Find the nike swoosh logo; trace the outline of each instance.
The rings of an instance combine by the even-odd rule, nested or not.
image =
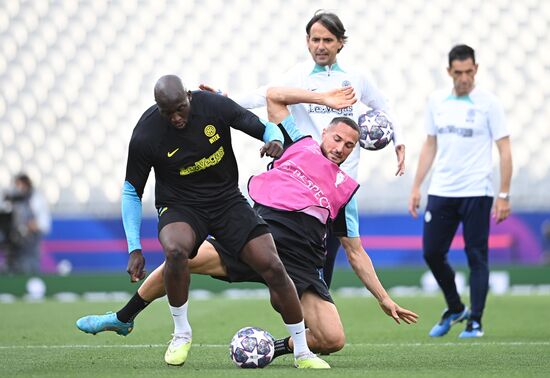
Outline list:
[[[168,158],[170,158],[180,149],[178,148],[177,148],[171,152],[168,152],[167,154]]]

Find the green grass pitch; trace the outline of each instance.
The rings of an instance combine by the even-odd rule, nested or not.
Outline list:
[[[238,377],[249,376],[278,377],[296,375],[335,377],[440,377],[514,377],[550,376],[550,296],[490,296],[484,320],[485,337],[474,340],[459,340],[458,335],[465,325],[456,325],[447,336],[437,339],[429,338],[426,333],[437,320],[444,306],[442,298],[438,297],[409,297],[397,298],[398,303],[419,313],[421,318],[417,325],[398,325],[380,311],[375,299],[335,297],[346,330],[347,344],[340,352],[324,357],[333,366],[329,372],[299,371],[293,368],[291,356],[283,356],[263,370],[247,370],[235,368],[228,356],[228,344],[234,332],[243,326],[252,325],[267,329],[277,337],[287,334],[278,316],[271,308],[267,299],[226,299],[221,297],[205,300],[190,300],[190,319],[194,332],[194,343],[187,363],[182,367],[168,367],[163,360],[163,355],[172,330],[171,321],[165,300],[155,302],[137,319],[134,331],[127,338],[108,332],[94,336],[81,333],[74,325],[77,318],[84,315],[119,309],[120,302],[80,302],[67,303],[48,301],[40,303],[18,302],[0,305],[0,377],[28,376],[75,377],[100,377],[121,376],[144,377]]]

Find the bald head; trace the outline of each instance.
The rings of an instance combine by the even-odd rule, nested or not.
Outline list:
[[[154,88],[154,95],[156,103],[163,102],[168,102],[175,101],[182,98],[182,96],[185,96],[186,89],[185,89],[181,80],[178,76],[174,75],[165,75],[160,78],[157,82]]]
[[[168,118],[171,124],[177,128],[184,128],[187,123],[187,120],[190,108],[191,92],[186,90],[180,78],[175,75],[165,75],[158,80],[154,88],[154,97],[160,112],[162,116]]]

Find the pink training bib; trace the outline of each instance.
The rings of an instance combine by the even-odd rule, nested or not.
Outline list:
[[[275,160],[272,169],[256,176],[252,176],[248,184],[248,191],[251,198],[257,203],[276,209],[290,211],[300,211],[319,219],[322,223],[326,224],[329,218],[335,219],[342,207],[346,205],[360,185],[332,162],[323,156],[320,146],[310,137],[304,137],[287,148],[279,159]]]

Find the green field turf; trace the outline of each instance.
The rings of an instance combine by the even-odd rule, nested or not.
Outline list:
[[[445,338],[433,339],[426,335],[438,318],[443,306],[442,297],[400,297],[399,303],[419,313],[422,320],[415,326],[397,325],[380,311],[375,300],[371,298],[336,298],[347,335],[347,344],[342,351],[325,357],[332,367],[330,371],[302,371],[292,368],[292,359],[289,355],[278,358],[264,370],[245,370],[234,367],[228,356],[228,344],[234,332],[243,326],[254,325],[267,329],[277,337],[284,336],[286,332],[277,314],[272,311],[266,299],[228,299],[190,300],[190,319],[194,332],[194,343],[187,363],[182,367],[168,367],[163,361],[163,356],[172,328],[165,299],[154,303],[137,319],[135,331],[126,338],[110,332],[94,336],[81,333],[74,325],[77,318],[84,315],[118,309],[120,302],[84,302],[64,303],[49,301],[38,303],[18,302],[0,305],[0,377],[35,376],[107,377],[112,376],[155,377],[256,377],[311,376],[342,377],[373,376],[384,377],[438,376],[447,377],[511,377],[550,376],[550,296],[490,296],[484,322],[486,336],[476,340],[460,340],[456,338],[464,325],[457,325]]]

